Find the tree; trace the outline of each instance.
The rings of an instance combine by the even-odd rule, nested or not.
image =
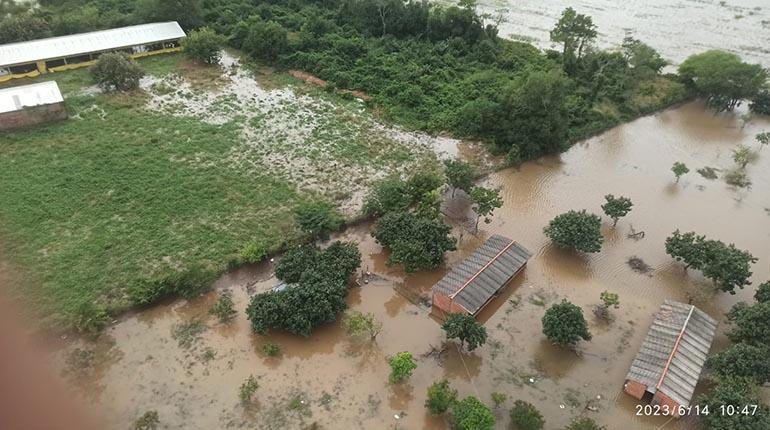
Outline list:
[[[745,168],[751,159],[752,154],[751,150],[748,146],[744,145],[740,145],[732,150],[733,158],[734,162],[740,166],[741,168]]]
[[[770,360],[767,359],[770,354],[770,349],[766,346],[757,346],[745,343],[738,343],[732,345],[726,349],[715,355],[709,357],[706,364],[709,369],[721,379],[728,378],[745,378],[753,380],[755,384],[760,385],[770,381]]]
[[[397,383],[411,376],[412,372],[417,366],[410,352],[400,352],[395,355],[388,358],[388,363],[391,368],[391,372],[389,376],[389,381],[392,383]]]
[[[770,115],[770,91],[766,90],[761,90],[753,99],[750,108],[751,112],[758,114],[765,115]]]
[[[0,16],[0,44],[5,44],[37,39],[51,36],[50,26],[46,20],[32,13],[23,13],[6,17]]]
[[[690,267],[701,270],[705,277],[713,280],[716,285],[723,291],[733,294],[736,287],[741,288],[751,283],[749,279],[752,274],[750,265],[758,260],[747,251],[738,249],[733,244],[727,245],[717,240],[708,240],[703,236],[699,236],[692,232],[682,234],[677,230],[665,241],[666,252],[678,261],[683,261],[686,265],[686,269]]]
[[[631,211],[633,204],[630,199],[622,196],[616,198],[611,193],[605,196],[606,203],[601,206],[601,207],[605,214],[613,220],[613,226],[615,226],[620,218],[626,216]]]
[[[675,174],[676,178],[676,182],[678,183],[680,179],[680,177],[689,172],[689,168],[684,163],[680,162],[675,162],[670,170]]]
[[[619,294],[613,293],[606,291],[602,291],[600,295],[601,304],[595,308],[595,315],[600,318],[606,320],[610,320],[609,308],[612,307],[616,309],[619,307]]]
[[[243,405],[247,405],[252,402],[253,397],[257,390],[259,386],[258,380],[251,374],[241,385],[239,388],[239,398]]]
[[[474,396],[469,396],[458,402],[455,402],[452,407],[454,429],[458,430],[493,430],[496,420],[490,409]]]
[[[378,321],[372,313],[364,313],[357,311],[352,311],[345,314],[342,321],[344,327],[349,335],[356,337],[368,336],[371,341],[374,341],[382,329],[382,322]]]
[[[707,430],[764,430],[770,428],[770,407],[763,403],[756,387],[752,382],[738,378],[729,378],[722,381],[712,390],[707,394],[699,396],[696,401],[703,408],[707,407],[710,413],[699,416]],[[734,413],[728,413],[727,408],[734,408]],[[743,413],[748,406],[748,414]],[[755,412],[753,405],[757,405]]]
[[[742,100],[753,99],[767,86],[768,73],[761,65],[743,63],[738,55],[717,50],[711,50],[706,52],[688,57],[679,67],[679,73],[682,80],[699,95],[705,98],[710,107],[718,112],[734,109]]]
[[[563,299],[561,303],[551,306],[545,313],[542,319],[543,332],[551,343],[561,346],[573,346],[580,340],[591,340],[592,336],[588,330],[588,326],[581,308]]]
[[[94,65],[90,69],[91,75],[102,90],[107,91],[129,91],[138,88],[140,79],[145,74],[135,61],[125,53],[114,52],[102,54]]]
[[[566,428],[566,430],[606,430],[606,427],[598,425],[592,418],[586,417],[575,417]]]
[[[756,291],[754,297],[757,302],[770,302],[770,280],[758,286]]]
[[[664,66],[668,64],[666,60],[662,58],[658,52],[648,45],[638,40],[631,37],[627,37],[623,39],[622,47],[624,56],[629,65],[633,68],[633,72],[637,77],[646,78],[659,74]]]
[[[743,342],[757,346],[770,346],[770,302],[760,302],[749,305],[744,302],[739,302],[728,312],[727,317],[729,321],[733,324],[732,330],[726,334],[734,343]]]
[[[530,403],[522,400],[516,400],[513,407],[510,412],[511,420],[517,430],[539,430],[543,429],[545,420],[536,407]]]
[[[756,135],[755,138],[760,145],[760,150],[765,146],[767,146],[770,142],[770,132],[763,132]]]
[[[403,264],[406,272],[413,272],[420,269],[435,268],[442,264],[444,260],[444,252],[456,249],[455,239],[449,235],[451,227],[445,224],[439,219],[432,219],[420,218],[408,212],[392,212],[383,216],[376,224],[372,234],[378,243],[389,248],[391,252],[389,259],[389,264]]]
[[[217,33],[213,30],[207,27],[189,32],[186,38],[181,42],[184,49],[185,55],[194,60],[208,65],[217,64],[221,57],[221,47],[225,42],[225,38]]]
[[[475,169],[468,163],[458,160],[444,160],[445,170],[445,174],[447,179],[447,183],[453,188],[452,193],[453,198],[457,189],[461,189],[467,193],[470,193],[475,173]]]
[[[276,268],[276,274],[290,284],[284,289],[277,291],[271,291],[253,296],[246,310],[247,315],[255,332],[265,335],[272,327],[308,337],[316,327],[335,321],[339,313],[347,308],[348,279],[360,265],[361,256],[356,246],[351,243],[336,242],[321,252],[310,247],[297,248],[287,253]]]
[[[464,347],[467,343],[468,350],[471,351],[484,344],[487,338],[487,333],[485,328],[475,320],[473,316],[465,314],[450,314],[447,318],[442,327],[445,332],[448,339],[459,339]]]
[[[551,41],[563,44],[562,56],[566,68],[569,70],[574,67],[575,63],[580,61],[585,47],[591,43],[597,36],[596,26],[594,25],[590,16],[578,14],[573,8],[569,7],[564,10],[560,19],[550,33],[550,37]]]
[[[427,397],[425,403],[425,407],[434,415],[440,415],[446,412],[456,400],[457,396],[457,390],[450,388],[448,380],[443,380],[433,384],[427,389]]]
[[[439,176],[431,172],[422,172],[412,176],[405,181],[397,177],[388,178],[375,184],[371,191],[364,200],[363,210],[366,215],[373,216],[382,216],[390,212],[405,212],[415,205],[420,206],[424,209],[428,206],[433,206],[437,203],[435,192],[443,182]]]
[[[176,21],[185,29],[189,30],[200,26],[203,22],[202,4],[201,0],[140,0],[136,8],[137,12],[145,22]]]
[[[276,60],[288,51],[289,46],[287,30],[279,24],[273,21],[266,21],[258,20],[251,23],[248,29],[248,33],[243,43],[242,48],[256,58],[267,60]]]
[[[501,207],[503,203],[498,190],[491,189],[479,186],[471,188],[470,195],[473,209],[477,215],[475,226],[475,230],[478,231],[478,224],[481,217],[484,217],[486,223],[490,222],[489,218],[494,210]]]
[[[334,208],[328,203],[316,201],[317,202],[309,202],[301,203],[294,211],[295,219],[301,230],[310,236],[313,240],[318,239],[324,240],[329,238],[329,233],[338,230],[343,223],[342,218]]]
[[[585,210],[578,212],[570,209],[570,211],[559,215],[550,221],[549,225],[544,229],[544,233],[558,246],[565,247],[585,252],[600,252],[603,239],[601,235],[601,219],[596,215],[587,213]]]

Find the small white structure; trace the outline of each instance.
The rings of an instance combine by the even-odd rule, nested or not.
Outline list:
[[[124,51],[135,56],[141,56],[178,49],[180,40],[186,36],[184,32],[177,22],[161,22],[124,27],[78,34],[0,45],[0,70],[5,69],[8,74],[29,74],[30,72],[45,73],[49,71],[58,71],[73,68],[67,66],[87,65],[102,53],[114,51]]]
[[[39,83],[0,89],[0,131],[26,127],[48,122],[66,119],[67,115],[62,95],[55,80]]]

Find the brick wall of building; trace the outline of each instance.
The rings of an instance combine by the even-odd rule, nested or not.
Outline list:
[[[4,131],[29,127],[41,124],[63,120],[68,117],[66,110],[63,103],[55,103],[51,104],[32,107],[27,107],[18,111],[0,113],[0,131]]]
[[[638,399],[642,399],[646,390],[646,385],[640,383],[632,380],[628,380],[625,384],[624,389],[626,393]]]
[[[446,313],[469,313],[465,308],[455,302],[451,301],[449,297],[442,294],[439,294],[434,292],[432,296],[432,305],[437,308]]]

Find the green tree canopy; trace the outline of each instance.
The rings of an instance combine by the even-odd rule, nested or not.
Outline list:
[[[391,368],[391,372],[389,376],[389,381],[392,383],[397,383],[411,376],[412,372],[417,366],[410,352],[400,352],[388,358],[388,363]]]
[[[294,211],[295,219],[301,230],[307,234],[313,239],[328,239],[330,233],[339,229],[343,222],[342,218],[333,206],[325,202],[314,201],[312,202],[305,202],[299,205]]]
[[[548,309],[542,318],[543,332],[551,343],[561,346],[572,346],[582,339],[585,340],[591,340],[592,336],[589,331],[587,323],[585,319],[581,308],[564,299],[561,303],[555,304]]]
[[[138,0],[137,12],[145,22],[176,21],[186,30],[194,29],[204,23],[201,0]]]
[[[451,227],[445,224],[439,219],[420,218],[408,212],[391,212],[382,217],[375,225],[372,235],[381,245],[388,247],[391,251],[389,259],[389,264],[404,264],[405,271],[412,272],[420,269],[435,268],[442,264],[444,260],[444,252],[456,249],[456,240],[450,235]]]
[[[460,189],[468,193],[470,193],[475,175],[475,169],[468,163],[458,160],[444,160],[445,170],[445,174],[447,179],[447,183],[453,188],[452,197],[454,197],[456,189]]]
[[[754,297],[757,302],[770,302],[770,281],[767,281],[757,287]]]
[[[478,186],[471,189],[470,194],[473,209],[477,216],[475,225],[475,229],[478,230],[478,224],[481,217],[484,217],[486,223],[490,222],[490,216],[495,209],[502,207],[503,203],[498,190]]]
[[[767,85],[768,73],[761,65],[743,63],[738,55],[718,50],[710,50],[703,53],[690,56],[679,66],[680,78],[700,95],[706,98],[709,106],[718,111],[732,110],[741,101],[755,98]]]
[[[182,43],[185,55],[194,60],[209,65],[217,64],[221,57],[221,49],[225,42],[225,38],[208,27],[203,28],[189,32]]]
[[[680,177],[689,172],[689,168],[687,167],[685,163],[679,162],[675,162],[670,170],[675,174],[676,178],[676,182],[678,183],[680,179]]]
[[[267,60],[278,60],[280,56],[287,53],[289,49],[288,32],[283,26],[274,21],[252,20],[245,31],[246,35],[244,39],[241,47],[246,51],[256,58]]]
[[[767,359],[770,355],[770,349],[766,346],[757,346],[744,343],[738,343],[732,345],[726,349],[717,354],[710,356],[707,361],[707,367],[721,379],[728,378],[747,378],[753,380],[756,384],[761,385],[766,382],[770,382],[770,360]]]
[[[474,396],[468,396],[462,400],[454,403],[452,407],[453,418],[452,418],[455,430],[490,430],[494,429],[496,420],[489,407],[484,404]]]
[[[601,206],[601,207],[605,214],[613,220],[613,226],[615,226],[620,218],[625,216],[631,211],[633,204],[629,198],[621,196],[617,197],[611,194],[605,196],[606,203]]]
[[[696,401],[703,407],[708,407],[709,414],[700,415],[700,419],[708,430],[765,430],[770,428],[770,408],[762,402],[756,386],[750,381],[738,378],[729,378],[722,381],[712,390],[707,394],[699,396]],[[722,411],[721,407],[734,408],[733,414],[728,410]],[[758,405],[755,412],[752,405]],[[750,408],[747,412],[746,407]]]
[[[355,337],[362,337],[367,336],[370,340],[374,341],[377,335],[381,332],[383,324],[375,318],[374,314],[370,313],[363,313],[359,311],[349,311],[343,318],[342,323],[348,334]]]
[[[584,210],[579,212],[572,210],[557,216],[544,229],[544,233],[558,246],[570,248],[580,251],[587,252],[600,252],[603,240],[601,233],[601,219],[596,215],[588,213]]]
[[[102,54],[97,61],[89,70],[96,83],[105,91],[130,91],[138,88],[140,80],[144,73],[137,63],[131,57],[124,53],[120,52]]]
[[[585,49],[597,37],[597,30],[590,16],[577,13],[573,8],[569,7],[563,11],[562,15],[550,33],[550,38],[552,42],[562,43],[563,47],[562,54],[563,60],[567,68],[573,67],[575,62],[580,62]]]
[[[511,421],[517,430],[539,430],[543,429],[545,421],[542,415],[536,407],[530,403],[522,400],[516,400],[510,412]]]
[[[434,415],[440,415],[446,412],[456,400],[457,396],[457,390],[451,388],[447,380],[443,380],[433,384],[428,389],[425,403],[425,407]]]
[[[471,351],[484,344],[487,338],[487,333],[485,328],[481,324],[477,322],[473,316],[466,314],[450,314],[447,318],[442,327],[445,332],[448,339],[459,339],[462,345],[467,345],[467,349]]]
[[[596,421],[589,417],[575,417],[566,428],[566,430],[606,430],[606,426],[600,426]]]
[[[758,346],[766,346],[770,347],[770,302],[760,302],[749,305],[744,302],[738,302],[727,314],[728,319],[733,325],[732,331],[728,332],[728,337],[734,342],[743,342]]]
[[[662,58],[658,52],[648,45],[638,40],[631,37],[626,37],[622,42],[623,53],[626,60],[633,69],[635,75],[641,77],[649,77],[659,74],[664,66],[668,64],[666,60]]]

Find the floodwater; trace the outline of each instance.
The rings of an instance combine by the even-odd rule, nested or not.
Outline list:
[[[348,301],[352,309],[374,313],[385,325],[375,344],[350,340],[337,323],[321,328],[308,339],[276,332],[266,337],[253,334],[243,312],[251,295],[274,286],[270,262],[237,270],[218,279],[217,290],[232,293],[239,314],[231,325],[221,325],[206,314],[217,296],[214,292],[193,301],[172,301],[122,318],[94,342],[68,340],[54,356],[65,370],[65,359],[77,347],[94,353],[84,370],[65,372],[64,378],[92,409],[117,429],[128,429],[146,410],[157,410],[163,429],[204,429],[221,428],[300,429],[315,423],[326,429],[448,429],[443,419],[429,416],[423,405],[427,386],[446,377],[462,396],[476,395],[489,404],[492,391],[508,394],[506,405],[496,410],[498,429],[508,428],[508,409],[515,398],[533,402],[546,417],[546,428],[562,428],[574,415],[587,414],[612,429],[692,429],[694,420],[636,417],[634,400],[622,392],[623,379],[657,309],[664,299],[691,300],[724,324],[723,312],[739,299],[751,299],[753,287],[733,295],[709,293],[710,283],[694,271],[687,273],[664,252],[664,240],[674,229],[691,230],[735,244],[760,258],[754,269],[754,286],[770,278],[770,147],[759,151],[753,135],[770,127],[770,119],[756,117],[745,124],[739,113],[714,116],[695,102],[618,127],[577,145],[560,156],[548,157],[491,175],[485,182],[501,189],[506,204],[474,235],[467,202],[462,196],[446,202],[444,210],[455,221],[460,250],[447,254],[447,266],[454,265],[494,232],[524,243],[534,254],[527,267],[481,315],[490,337],[486,345],[468,354],[450,342],[441,354],[426,354],[443,347],[441,325],[429,315],[423,300],[446,268],[408,276],[384,263],[387,256],[369,235],[369,224],[349,228],[340,238],[357,242],[364,258],[364,285],[352,289]],[[604,219],[604,248],[599,254],[583,255],[553,248],[541,230],[554,215],[570,209],[586,209],[599,215],[604,194],[626,195],[634,201],[633,211],[614,228]],[[566,297],[584,309],[594,337],[573,352],[552,347],[541,333],[540,319],[546,307]],[[720,176],[733,167],[730,149],[741,143],[751,146],[757,154],[746,170],[753,186],[739,190],[718,179],[705,179],[695,170],[707,166],[719,169]],[[386,356],[402,351],[411,351],[419,363],[412,377],[402,384],[388,384]],[[604,289],[619,293],[621,305],[610,324],[597,321],[590,312]],[[208,328],[186,350],[170,336],[175,325],[203,317]],[[241,406],[237,388],[250,374],[260,379],[252,406]],[[683,161],[692,169],[677,185],[670,168],[674,161]],[[651,266],[649,273],[636,273],[626,262],[635,255]],[[263,354],[260,347],[269,341],[280,344],[283,353],[273,358]],[[627,237],[632,230],[646,233],[641,240]],[[721,334],[716,347],[726,344]]]
[[[690,55],[710,49],[724,49],[739,54],[744,60],[770,67],[770,4],[765,0],[651,0],[637,1],[599,0],[514,0],[479,0],[479,9],[495,17],[502,16],[505,21],[500,24],[501,35],[531,41],[542,48],[555,48],[549,39],[549,33],[565,8],[572,7],[580,13],[590,15],[599,30],[598,45],[604,48],[619,46],[625,36],[632,36],[649,44],[675,65],[680,63]]]

